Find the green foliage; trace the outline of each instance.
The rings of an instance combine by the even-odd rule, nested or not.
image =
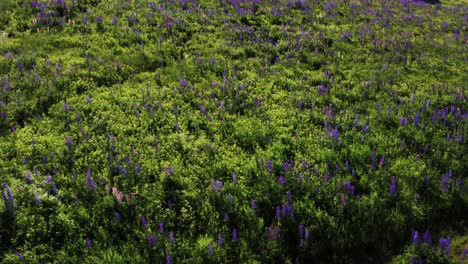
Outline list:
[[[0,263],[19,263],[21,255],[29,263],[164,263],[169,257],[172,263],[388,263],[412,263],[412,256],[427,263],[455,263],[466,245],[466,228],[468,164],[466,87],[468,70],[466,52],[467,4],[454,5],[452,0],[433,5],[415,1],[157,1],[83,0],[67,1],[4,1],[0,1],[0,180],[3,193],[0,204]],[[430,230],[435,239],[450,233],[454,238],[450,255],[426,243],[410,244],[412,230]]]

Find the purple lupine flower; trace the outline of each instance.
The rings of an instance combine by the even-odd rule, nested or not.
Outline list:
[[[171,263],[171,259],[169,254],[167,254],[166,259],[166,264],[170,264]]]
[[[36,205],[39,206],[40,204],[40,198],[38,194],[36,193],[35,192],[34,198]]]
[[[33,179],[31,174],[28,170],[26,173],[26,179],[28,183],[32,183],[33,181]]]
[[[326,173],[324,173],[323,178],[324,183],[327,183],[329,178],[329,175]]]
[[[232,241],[235,242],[237,241],[238,237],[238,233],[236,228],[234,228],[232,232]]]
[[[267,170],[270,175],[273,173],[273,165],[272,160],[270,157],[267,161]]]
[[[114,217],[115,219],[120,220],[121,218],[121,214],[118,212],[114,212]]]
[[[13,206],[14,203],[14,199],[12,194],[10,188],[6,182],[4,182],[4,188],[6,189],[9,200]]]
[[[285,178],[282,176],[281,175],[278,179],[279,183],[283,186],[285,185]]]
[[[446,253],[448,255],[450,253],[450,249],[451,239],[450,237],[446,238],[440,238],[439,243],[439,248],[442,253]]]
[[[419,235],[417,231],[415,231],[417,230],[413,231],[412,236],[412,243],[417,244],[419,244]]]
[[[11,209],[11,205],[10,205],[7,197],[3,191],[2,192],[2,196],[6,207],[9,211]]]
[[[157,239],[156,234],[153,233],[152,235],[146,234],[146,238],[148,242],[149,245],[153,247],[157,244]]]
[[[331,130],[331,134],[333,141],[336,141],[338,138],[338,129],[336,128]]]
[[[174,238],[174,234],[172,230],[169,232],[169,242],[172,244],[174,244],[175,239]]]
[[[392,177],[390,189],[389,192],[391,197],[392,196],[396,195],[396,192],[397,190],[395,177]]]
[[[276,219],[280,220],[281,218],[280,207],[278,206],[277,205],[275,213],[276,217]]]
[[[251,207],[253,211],[256,211],[256,203],[255,199],[251,199]]]
[[[21,252],[20,251],[16,251],[16,255],[17,255],[19,260],[24,260],[24,258]]]
[[[342,208],[343,206],[343,209],[346,205],[346,197],[343,193],[341,199]]]
[[[217,240],[218,247],[221,247],[222,245],[222,237],[221,233],[218,233]]]
[[[366,133],[369,132],[370,128],[369,121],[365,123],[363,128],[362,129],[362,133]]]
[[[231,204],[232,200],[232,198],[231,194],[228,194],[227,198],[228,204]]]
[[[382,156],[379,164],[381,168],[382,167],[383,168],[385,164],[385,157],[383,154]]]
[[[347,31],[343,34],[343,38],[347,41],[350,41],[350,39],[352,36],[353,35],[349,32]]]
[[[66,144],[69,150],[71,150],[72,144],[72,139],[69,135],[66,139]]]
[[[16,128],[17,127],[13,126],[11,128],[12,133],[16,133]]]
[[[86,239],[86,244],[89,250],[90,248],[91,250],[92,244],[92,242],[90,238],[89,239],[89,235]]]
[[[304,240],[307,240],[308,239],[310,234],[309,235],[309,231],[307,228],[305,229]]]
[[[432,241],[429,230],[426,230],[423,235],[423,239],[426,244],[431,245],[432,245]]]
[[[159,230],[161,234],[164,232],[164,226],[162,222],[160,220],[159,225]]]
[[[408,119],[405,117],[401,117],[400,120],[400,125],[403,126],[407,126],[408,124]]]
[[[209,250],[208,251],[209,257],[212,257],[213,255],[213,246],[211,242],[210,242],[209,246]]]
[[[185,87],[186,85],[186,80],[184,79],[180,79],[179,83],[181,87]]]
[[[142,215],[141,218],[141,223],[144,228],[147,229],[147,221],[144,215]]]
[[[303,104],[301,100],[298,105],[299,110],[301,110],[302,112],[303,108]]]
[[[55,197],[57,194],[57,187],[55,183],[53,183],[52,189],[52,193]]]
[[[359,123],[358,115],[356,114],[355,113],[355,118],[353,124],[354,127],[357,128]]]
[[[417,128],[419,127],[419,110],[414,117],[413,119],[414,123]]]
[[[273,240],[273,229],[272,228],[268,228],[268,233],[267,237],[268,235],[268,240]]]
[[[223,187],[223,182],[219,180],[216,180],[216,190],[219,192],[221,192]]]
[[[464,263],[467,255],[468,251],[466,247],[465,246],[462,252],[462,255],[460,261],[462,263]]]
[[[289,168],[289,164],[287,160],[283,163],[283,168],[284,172],[287,172]]]

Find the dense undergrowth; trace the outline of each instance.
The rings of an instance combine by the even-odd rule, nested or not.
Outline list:
[[[428,4],[422,1],[313,1],[259,0],[255,1],[37,0],[3,0],[0,5],[0,179],[4,203],[0,204],[0,259],[2,263],[130,263],[455,263],[464,262],[468,215],[468,97],[464,89],[468,83],[468,7],[466,3]]]

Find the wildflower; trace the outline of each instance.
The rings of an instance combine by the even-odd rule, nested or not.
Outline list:
[[[392,177],[391,185],[390,187],[390,191],[389,189],[390,196],[392,196],[396,195],[396,182],[395,177]]]
[[[12,194],[10,188],[7,183],[4,182],[4,188],[5,188],[7,192],[8,198],[12,205],[14,204],[14,199]]]
[[[432,241],[429,230],[426,230],[423,235],[423,239],[426,244],[431,245],[432,245]]]
[[[219,180],[217,180],[215,181],[216,185],[216,190],[219,192],[221,192],[223,187],[223,182]]]
[[[362,133],[366,133],[369,132],[370,129],[369,122],[366,122],[366,123],[362,129]]]
[[[269,160],[268,158],[267,165],[267,170],[270,175],[273,173],[273,166],[271,158]]]
[[[153,247],[154,246],[158,243],[157,242],[156,234],[153,233],[152,235],[146,234],[146,238],[148,242],[149,245]]]
[[[343,34],[343,38],[347,41],[351,41],[350,40],[352,36],[352,34],[351,33],[347,31],[348,32],[346,32]]]
[[[379,164],[381,168],[382,167],[383,168],[385,164],[385,157],[383,154],[382,156]]]
[[[16,255],[17,255],[19,260],[24,260],[24,258],[21,252],[20,251],[16,251]]]
[[[442,253],[446,253],[448,255],[450,253],[450,249],[451,239],[450,237],[446,238],[440,238],[439,243],[439,248]]]
[[[251,202],[251,207],[253,211],[256,211],[256,203],[255,199],[252,199]]]
[[[28,183],[32,183],[33,181],[33,179],[31,174],[28,170],[28,172],[26,172],[26,179]]]
[[[40,204],[40,198],[38,194],[36,192],[34,196],[34,197],[36,205],[39,206]]]
[[[92,242],[90,238],[89,239],[89,235],[86,239],[86,242],[88,249],[91,249],[92,245]]]
[[[173,244],[175,239],[174,238],[174,234],[172,230],[169,232],[169,240],[171,244]]]
[[[285,178],[282,176],[281,175],[278,179],[279,183],[283,186],[285,185]]]
[[[118,220],[122,219],[121,218],[121,216],[119,212],[114,212],[114,218]]]
[[[164,232],[164,226],[162,222],[160,220],[159,225],[159,230],[161,234]]]
[[[147,229],[147,221],[144,215],[142,215],[141,218],[141,223],[144,228]]]
[[[209,248],[209,253],[208,251],[209,257],[212,257],[213,253],[213,246],[211,242],[210,241]]]
[[[57,187],[55,183],[54,183],[52,187],[52,193],[55,197],[57,194]]]
[[[412,236],[412,243],[417,244],[419,244],[419,235],[417,231],[415,231],[417,230],[413,231]]]
[[[69,135],[66,139],[66,144],[69,150],[71,150],[72,143],[72,139]]]
[[[342,203],[342,207],[344,208],[346,204],[346,198],[344,194],[342,194],[341,203]]]
[[[333,129],[332,129],[331,133],[333,141],[336,141],[338,138],[338,132],[337,128]]]
[[[222,237],[221,233],[218,233],[217,243],[220,248],[222,245]]]
[[[324,183],[327,183],[329,178],[329,175],[326,173],[324,173],[323,177]]]
[[[417,112],[413,119],[414,123],[417,128],[419,127],[419,112]]]
[[[232,241],[235,242],[237,241],[238,237],[237,229],[235,227],[232,232]]]
[[[405,117],[401,117],[400,120],[400,125],[403,126],[404,126],[408,125],[408,119]]]

